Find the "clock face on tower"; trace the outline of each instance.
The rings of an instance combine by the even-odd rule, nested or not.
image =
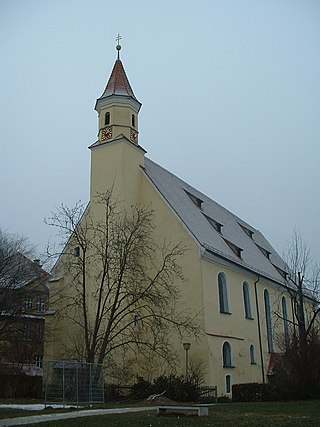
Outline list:
[[[101,141],[103,141],[108,140],[112,138],[112,129],[111,127],[107,127],[107,128],[102,129],[101,136]]]
[[[132,129],[131,128],[130,137],[131,141],[137,144],[138,140],[138,135],[137,131],[136,131]]]

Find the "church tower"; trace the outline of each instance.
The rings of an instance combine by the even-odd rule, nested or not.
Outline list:
[[[99,117],[99,124],[98,139],[100,143],[104,143],[109,142],[120,135],[124,135],[128,139],[135,144],[138,144],[138,114],[142,104],[137,99],[134,94],[127,77],[122,63],[120,59],[120,54],[121,46],[119,45],[120,35],[117,36],[118,44],[116,48],[118,52],[118,56],[113,68],[112,72],[105,89],[101,97],[97,99],[95,109],[98,113]]]
[[[91,151],[91,166],[90,197],[91,201],[99,193],[104,193],[112,187],[114,194],[129,203],[136,203],[139,197],[141,186],[141,171],[140,167],[144,165],[145,150],[138,143],[138,115],[142,104],[136,98],[126,75],[120,56],[121,47],[118,41],[122,38],[118,35],[117,39],[118,43],[116,47],[118,54],[109,79],[101,97],[97,99],[95,109],[98,114],[98,140],[89,147]]]

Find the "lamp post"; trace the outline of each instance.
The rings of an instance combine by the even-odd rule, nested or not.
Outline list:
[[[190,350],[191,344],[192,343],[183,343],[183,347],[186,353],[185,366],[185,376],[187,380],[188,378],[188,351]]]

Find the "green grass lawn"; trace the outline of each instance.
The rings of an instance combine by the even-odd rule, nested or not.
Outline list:
[[[287,426],[320,427],[320,401],[307,401],[305,402],[290,402],[246,403],[218,404],[209,408],[209,417],[180,417],[174,416],[158,417],[154,411],[131,414],[122,414],[97,416],[48,422],[39,424],[31,424],[28,426],[68,427],[96,427],[100,426],[117,427],[180,427],[191,426],[234,427],[249,426],[262,427]],[[1,418],[5,418],[0,410]],[[24,410],[21,416],[27,414]],[[37,414],[28,412],[27,415]],[[19,412],[15,410],[17,417]]]

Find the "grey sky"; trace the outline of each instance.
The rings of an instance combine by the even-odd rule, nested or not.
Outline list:
[[[96,99],[102,93],[116,58],[115,38],[119,31],[122,36],[121,58],[136,96],[143,103],[139,120],[140,143],[147,151],[150,158],[188,182],[260,230],[281,254],[296,225],[320,261],[319,193],[320,123],[320,2],[316,0],[247,0],[148,1],[0,0],[0,81],[1,97],[0,226],[8,231],[24,233],[43,251],[52,232],[42,221],[61,202],[72,205],[78,200],[88,201],[90,152],[87,148],[97,139],[97,115],[93,109]]]

